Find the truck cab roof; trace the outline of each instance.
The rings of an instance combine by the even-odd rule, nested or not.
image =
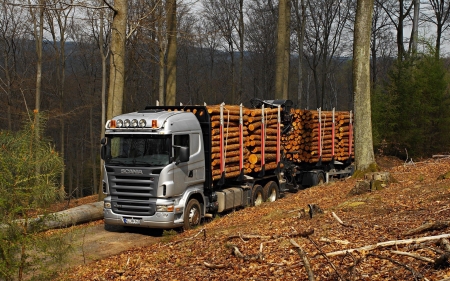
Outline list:
[[[140,131],[145,132],[157,132],[161,134],[172,134],[177,132],[196,131],[200,131],[201,128],[196,116],[193,113],[185,111],[171,111],[150,109],[152,110],[144,110],[120,115],[116,116],[107,122],[106,127],[107,132],[131,132],[135,133]]]

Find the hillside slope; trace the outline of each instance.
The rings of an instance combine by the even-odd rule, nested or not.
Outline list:
[[[305,252],[315,280],[445,280],[450,277],[449,259],[446,255],[440,267],[435,267],[434,261],[445,253],[437,238],[420,244],[412,243],[361,251],[326,257],[325,253],[361,247],[389,241],[450,234],[450,179],[437,180],[438,176],[450,171],[450,159],[440,159],[405,165],[401,164],[387,169],[398,182],[391,184],[385,189],[357,196],[347,195],[357,181],[353,178],[303,190],[272,203],[266,203],[259,207],[246,208],[215,219],[199,228],[176,235],[163,237],[160,243],[132,249],[99,261],[62,273],[56,280],[309,280],[303,261],[292,241],[298,244]],[[429,222],[444,222],[442,228],[406,236],[408,231]],[[299,217],[303,210],[308,210],[308,204],[317,204],[324,212],[312,217]],[[339,223],[333,213],[342,220],[344,224]],[[407,252],[417,257],[407,256],[402,252]]]

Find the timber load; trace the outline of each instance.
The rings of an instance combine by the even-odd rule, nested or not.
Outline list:
[[[310,110],[305,110],[291,109],[292,123],[292,129],[289,135],[283,136],[284,151],[287,160],[295,162],[304,162],[315,163],[319,161],[331,161],[332,159],[342,161],[354,159],[354,149],[352,119],[352,112],[346,111],[332,111]]]
[[[281,167],[281,159],[296,163],[313,163],[330,161],[333,159],[341,161],[350,160],[354,158],[353,147],[352,113],[348,111],[331,111],[290,109],[290,112],[283,112],[284,108],[249,108],[238,105],[211,105],[205,107],[210,117],[211,129],[211,153],[212,179],[217,180],[223,178],[236,178],[243,174],[261,173]],[[281,116],[288,115],[290,122],[281,122]]]

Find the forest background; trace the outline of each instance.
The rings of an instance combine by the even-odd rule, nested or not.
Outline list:
[[[80,197],[96,193],[99,188],[100,169],[99,144],[104,126],[106,97],[108,91],[111,47],[112,19],[117,12],[114,5],[122,1],[24,1],[1,1],[0,10],[0,131],[17,132],[38,113],[47,121],[42,133],[54,146],[53,150],[64,160],[64,168],[59,177],[60,185],[69,196]],[[127,0],[123,112],[135,111],[158,101],[163,104],[173,98],[176,104],[216,104],[220,103],[249,105],[250,98],[276,99],[276,67],[277,31],[279,19],[278,0],[211,0],[191,1]],[[448,84],[448,55],[443,47],[447,43],[450,9],[450,1],[436,0],[419,1],[377,0],[374,4],[371,39],[371,70],[374,143],[377,152],[407,158],[429,156],[434,153],[448,153],[450,118]],[[353,110],[352,68],[353,36],[356,0],[282,0],[288,6],[285,20],[287,65],[287,96],[299,108],[332,110]],[[169,96],[171,66],[170,35],[176,30],[176,94]],[[170,27],[170,3],[176,3],[176,28]]]

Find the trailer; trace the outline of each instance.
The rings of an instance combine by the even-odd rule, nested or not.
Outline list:
[[[274,100],[268,101],[252,100],[253,109],[241,105],[185,106],[147,106],[144,110],[120,115],[107,121],[105,136],[102,140],[101,156],[104,161],[103,191],[106,195],[104,202],[104,214],[105,226],[117,225],[168,229],[181,227],[189,229],[199,225],[204,217],[248,206],[257,206],[266,201],[275,201],[287,192],[329,181],[333,177],[344,177],[353,174],[352,155],[352,132],[345,162],[340,160],[334,150],[339,142],[334,133],[338,129],[324,130],[319,128],[319,142],[307,148],[322,148],[331,141],[326,132],[333,132],[332,140],[333,154],[330,160],[327,153],[307,152],[315,156],[307,161],[299,160],[298,155],[304,154],[304,145],[292,145],[297,138],[307,139],[299,134],[296,113],[290,100]],[[312,128],[311,139],[316,142],[316,128]]]

